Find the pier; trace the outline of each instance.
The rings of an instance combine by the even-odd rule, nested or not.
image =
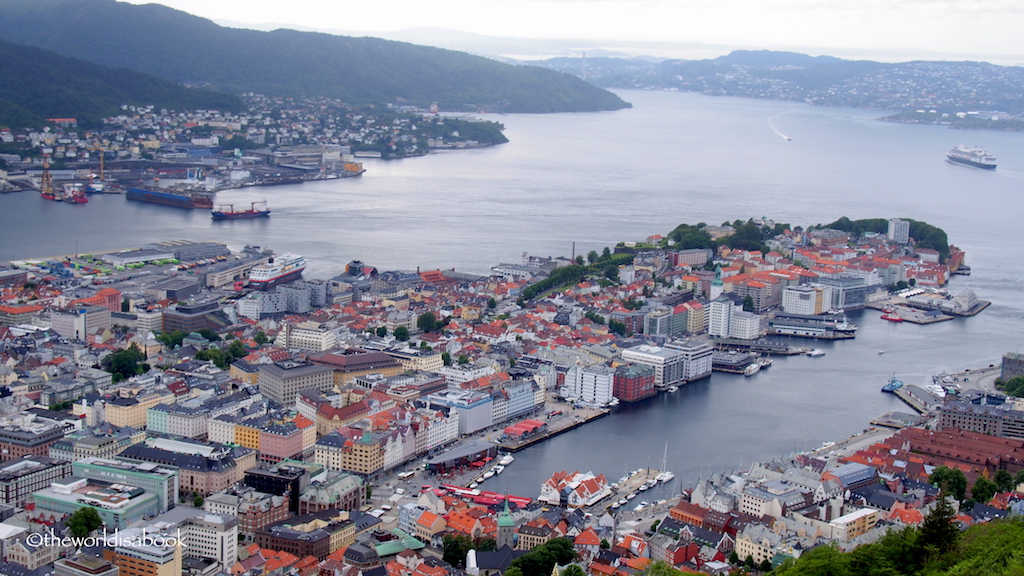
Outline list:
[[[920,414],[930,413],[943,404],[942,400],[924,389],[914,385],[906,385],[893,392],[903,401]]]
[[[721,350],[739,350],[764,354],[787,355],[795,355],[804,354],[812,350],[808,347],[791,346],[778,342],[769,342],[761,340],[752,341],[733,338],[723,338],[715,340],[715,346]]]
[[[604,417],[610,413],[610,409],[602,409],[583,416],[577,416],[566,418],[549,424],[547,430],[525,438],[517,440],[506,440],[497,444],[501,449],[511,452],[517,452],[538,443],[583,425],[594,420]]]

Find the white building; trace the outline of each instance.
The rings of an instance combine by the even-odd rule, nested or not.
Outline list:
[[[614,377],[614,369],[604,365],[594,365],[589,367],[575,366],[569,369],[566,375],[562,393],[564,397],[588,404],[597,405],[605,405],[613,399]]]
[[[316,322],[309,321],[293,325],[287,323],[275,342],[288,349],[296,349],[314,352],[323,352],[334,348],[337,343],[337,334],[326,327]]]
[[[677,350],[683,355],[683,372],[682,379],[688,383],[708,376],[712,373],[713,350],[711,343],[705,340],[688,339],[686,340],[675,340],[666,344],[666,348]]]
[[[757,339],[761,334],[761,319],[760,315],[753,313],[740,310],[733,311],[730,323],[729,336],[733,338],[749,340]]]
[[[899,244],[905,244],[909,242],[910,221],[898,219],[890,219],[888,225],[887,238]]]
[[[830,308],[831,300],[831,294],[826,295],[824,287],[818,286],[799,285],[785,287],[782,294],[782,309],[786,314],[815,315],[821,314]]]
[[[627,362],[652,366],[655,370],[655,386],[661,388],[668,387],[683,380],[686,356],[682,351],[655,346],[642,345],[622,350],[622,359]]]
[[[224,516],[213,514],[204,514],[197,517],[187,519],[182,526],[182,536],[185,556],[212,559],[220,564],[220,570],[228,573],[237,561],[238,557],[237,545],[238,541],[238,519],[233,516]]]
[[[719,297],[710,302],[710,318],[708,332],[712,337],[729,337],[732,315],[735,307],[732,301],[726,297]]]

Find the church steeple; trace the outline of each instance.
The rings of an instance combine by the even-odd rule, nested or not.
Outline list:
[[[498,516],[497,523],[498,528],[497,530],[496,545],[499,550],[506,545],[510,548],[514,548],[515,522],[509,510],[508,498],[506,494],[503,512]]]

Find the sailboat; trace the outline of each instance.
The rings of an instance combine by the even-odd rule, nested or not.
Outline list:
[[[662,483],[666,483],[671,481],[675,477],[674,474],[666,469],[667,465],[667,441],[665,447],[663,458],[661,465],[661,471],[655,478],[655,480]]]

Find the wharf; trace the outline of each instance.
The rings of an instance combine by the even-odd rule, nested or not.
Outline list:
[[[511,452],[516,452],[560,434],[574,429],[592,421],[604,417],[610,413],[610,409],[602,409],[583,416],[576,416],[569,418],[565,418],[557,422],[551,423],[546,431],[542,433],[519,440],[508,440],[498,443],[499,448]]]
[[[790,346],[779,342],[755,341],[751,341],[732,338],[715,339],[715,345],[718,349],[727,350],[732,349],[753,352],[757,352],[762,354],[789,355],[797,355],[804,354],[812,349],[806,347]]]
[[[919,413],[924,414],[931,412],[943,404],[942,400],[924,389],[914,385],[906,385],[894,391],[896,395],[913,409]]]
[[[651,468],[644,468],[634,472],[616,486],[612,491],[611,495],[590,508],[605,511],[612,511],[612,505],[616,502],[627,497],[630,493],[638,496],[643,493],[642,487],[650,480],[654,479],[661,471]],[[628,498],[628,503],[620,509],[626,509],[634,500]]]
[[[906,427],[922,425],[929,419],[919,415],[906,413],[897,411],[891,411],[876,418],[870,421],[871,425],[897,429],[901,429]]]

